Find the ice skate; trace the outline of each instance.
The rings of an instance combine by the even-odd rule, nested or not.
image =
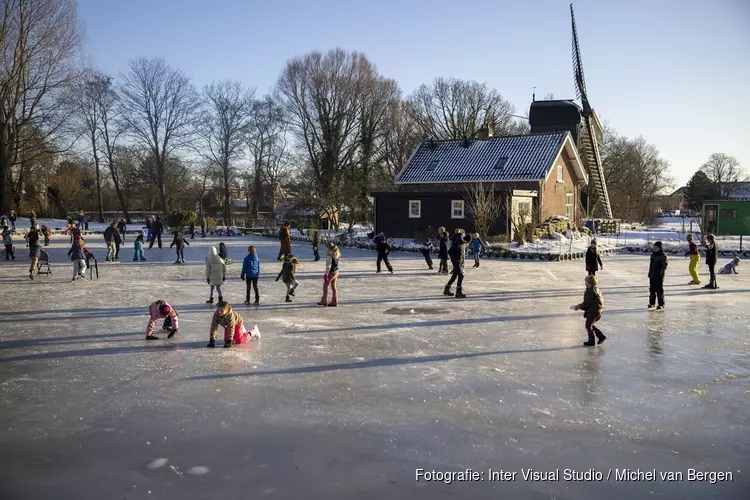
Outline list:
[[[287,303],[293,302],[292,301],[291,296],[287,295],[285,301]]]
[[[215,343],[214,340],[210,340],[207,346],[207,348],[213,348],[215,347]]]
[[[595,342],[591,340],[587,341],[586,341],[582,344],[585,346],[594,346],[595,344]]]
[[[444,290],[443,295],[448,296],[452,296],[454,295],[449,286],[446,286]]]
[[[211,297],[205,302],[208,304],[213,304],[214,302],[214,301],[213,297]]]
[[[150,335],[146,337],[146,340],[159,340],[159,337],[152,335]]]
[[[231,342],[226,342],[223,347],[226,348],[231,348],[232,346]]]
[[[322,306],[327,306],[327,304],[325,300],[322,300],[318,302],[317,305]]]
[[[175,330],[171,330],[169,333],[167,338],[170,339],[174,337],[174,335],[178,332]]]
[[[656,311],[662,311],[666,308],[665,307],[664,305],[660,305],[656,307]]]
[[[463,293],[462,288],[458,288],[455,295],[456,298],[466,298],[467,296]]]
[[[223,302],[223,297],[221,296],[218,297],[218,302]]]
[[[242,303],[245,305],[250,305],[250,301],[248,300],[247,300]]]
[[[651,304],[648,304],[647,309],[649,310],[653,310],[655,309],[655,305]]]
[[[605,341],[607,337],[601,333],[597,333],[598,340],[597,344],[601,344]]]

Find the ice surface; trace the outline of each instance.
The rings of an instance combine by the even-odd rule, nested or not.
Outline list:
[[[467,269],[464,300],[442,297],[445,278],[428,271],[419,254],[393,254],[394,275],[375,275],[373,252],[342,249],[339,308],[318,308],[325,262],[313,263],[310,245],[293,245],[294,253],[305,261],[294,303],[283,304],[285,286],[273,281],[279,270],[277,240],[226,238],[232,260],[224,295],[264,337],[231,349],[205,349],[212,312],[204,277],[204,259],[216,239],[190,240],[185,265],[174,265],[173,250],[146,249],[146,263],[132,263],[132,239],[127,237],[120,264],[104,264],[105,248],[101,235],[85,238],[100,260],[100,280],[71,282],[72,265],[67,259],[68,238],[55,236],[49,249],[55,275],[28,280],[26,252],[19,243],[16,262],[0,262],[0,497],[9,499],[152,498],[166,499],[271,497],[316,499],[511,498],[747,498],[750,449],[750,275],[719,276],[720,290],[710,291],[688,287],[687,260],[672,258],[665,283],[667,310],[647,313],[647,256],[604,256],[605,270],[599,273],[606,311],[600,326],[609,339],[600,347],[586,348],[582,316],[568,307],[583,298],[583,261],[562,262],[483,260],[480,269]],[[664,471],[732,471],[733,482],[524,482],[521,468],[540,471],[624,468]],[[163,297],[180,313],[180,331],[173,340],[144,341],[148,303]],[[499,469],[518,472],[515,482],[415,482],[415,469],[446,471]],[[239,280],[241,261],[250,242],[258,247],[261,260],[261,307],[243,306],[245,284]],[[149,468],[160,457],[168,457],[168,464]]]

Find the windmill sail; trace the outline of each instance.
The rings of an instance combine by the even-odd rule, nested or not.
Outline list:
[[[607,190],[598,144],[601,129],[595,113],[589,102],[587,94],[579,44],[572,2],[570,6],[572,29],[572,52],[574,73],[577,96],[581,101],[582,106],[583,130],[579,139],[579,148],[584,159],[589,176],[589,200],[594,194],[597,204],[601,207],[605,217],[611,219],[613,216]]]

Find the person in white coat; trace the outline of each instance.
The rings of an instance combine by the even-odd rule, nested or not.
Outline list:
[[[214,300],[214,288],[216,288],[218,295],[218,301],[223,302],[223,295],[221,287],[226,278],[226,265],[224,261],[218,254],[216,247],[211,247],[206,263],[205,273],[207,282],[210,287],[210,299],[205,303],[213,304]]]

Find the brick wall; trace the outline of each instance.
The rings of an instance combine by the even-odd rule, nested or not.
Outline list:
[[[573,204],[573,220],[577,219],[578,204],[579,200],[578,178],[567,153],[563,150],[559,157],[558,157],[548,178],[543,185],[541,219],[544,220],[554,215],[566,216],[566,193],[574,193]],[[563,181],[558,183],[557,165],[562,165]]]

